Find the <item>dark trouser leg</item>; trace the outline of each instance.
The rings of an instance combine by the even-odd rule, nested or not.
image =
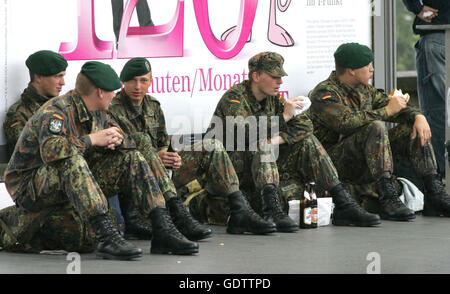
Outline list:
[[[450,197],[447,193],[441,180],[437,173],[437,165],[432,144],[430,143],[422,147],[418,138],[411,140],[412,127],[406,124],[402,124],[390,130],[390,135],[393,139],[392,145],[397,147],[393,148],[394,156],[405,156],[411,163],[416,174],[424,180],[425,194],[424,215],[437,216],[443,215],[450,216]]]
[[[139,25],[142,27],[145,26],[154,26],[154,24],[151,18],[151,14],[150,9],[148,5],[147,0],[139,0],[136,6],[137,13]]]
[[[420,109],[427,119],[432,132],[432,136],[431,140],[435,153],[439,173],[445,176],[445,150],[444,146],[445,136],[445,111],[446,107],[445,78],[446,74],[445,67],[445,34],[441,32],[423,35],[416,45],[416,60],[418,79],[418,92]]]
[[[123,13],[123,0],[111,0],[112,9],[113,21],[113,27],[114,33],[116,37],[116,41],[118,41]]]

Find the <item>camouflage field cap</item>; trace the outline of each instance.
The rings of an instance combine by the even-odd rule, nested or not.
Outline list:
[[[339,46],[339,47],[334,54],[335,60],[337,64],[345,68],[358,69],[368,65],[374,60],[374,55],[371,49],[367,46],[356,43],[346,43]]]
[[[101,89],[108,91],[113,91],[121,88],[121,83],[119,78],[117,74],[112,67],[106,64],[100,62],[94,61],[89,61],[84,64],[81,70],[81,73],[88,77],[94,84],[96,86]]]
[[[280,54],[272,52],[262,52],[252,57],[249,61],[249,72],[255,72],[262,71],[274,77],[280,77],[287,76],[287,73],[283,70],[284,58]]]
[[[59,54],[52,51],[46,50],[42,50],[34,53],[28,57],[25,63],[28,69],[32,72],[39,75],[45,76],[49,76],[57,74],[66,70],[68,63],[64,57]]]
[[[137,76],[141,76],[151,72],[151,67],[150,63],[147,59],[143,58],[133,58],[128,61],[125,65],[120,75],[120,78],[122,82],[126,82],[132,79]]]

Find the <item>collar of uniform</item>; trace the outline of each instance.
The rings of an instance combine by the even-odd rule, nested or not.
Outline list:
[[[259,111],[263,108],[260,101],[257,100],[253,93],[251,89],[251,83],[248,79],[246,82],[245,80],[244,86],[246,87],[246,91],[247,95],[246,94],[246,99],[250,106],[253,112],[255,113]],[[266,96],[263,100],[267,98],[271,96]]]
[[[131,98],[128,96],[124,90],[122,90],[119,94],[119,98],[122,104],[125,105],[125,109],[127,118],[130,119],[135,119],[141,115],[141,114],[136,111],[135,108],[131,102]],[[146,96],[144,96],[142,107],[144,113],[144,106],[146,103]]]
[[[73,91],[71,94],[73,102],[77,112],[79,120],[82,123],[91,120],[91,115],[90,117],[89,111],[82,98],[76,91]]]
[[[37,103],[40,105],[42,105],[50,99],[51,98],[45,97],[43,96],[38,93],[36,89],[32,84],[31,82],[30,82],[24,92],[22,97],[26,101],[24,102],[33,103]]]
[[[345,90],[345,92],[350,94],[351,93],[357,92],[355,89],[348,85],[340,81],[337,76],[335,71],[333,71],[330,76],[329,79],[334,83],[341,89]]]

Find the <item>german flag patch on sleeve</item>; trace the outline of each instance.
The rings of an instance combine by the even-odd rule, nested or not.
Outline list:
[[[18,125],[20,122],[18,121],[13,122],[10,126],[10,127],[14,127]]]
[[[324,96],[323,95],[322,100],[323,100],[331,98],[333,96],[330,94],[328,94]]]

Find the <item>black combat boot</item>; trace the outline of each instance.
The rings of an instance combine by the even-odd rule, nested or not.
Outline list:
[[[260,217],[250,206],[247,200],[240,190],[229,195],[228,196],[229,203],[230,209],[230,214],[227,221],[227,233],[234,234],[242,234],[246,232],[250,232],[254,234],[263,234],[272,233],[276,231],[276,225],[272,222],[267,221]]]
[[[439,216],[443,215],[450,218],[450,197],[447,193],[444,185],[438,174],[432,174],[424,177],[424,183],[426,191],[424,202],[424,208],[423,215],[428,216]]]
[[[272,221],[276,224],[277,231],[282,232],[293,232],[299,230],[299,225],[293,220],[282,210],[277,188],[273,185],[266,185],[261,192],[262,196],[262,201],[263,217],[265,220]]]
[[[152,236],[152,228],[148,220],[142,216],[142,215],[132,202],[129,199],[121,197],[119,201],[122,213],[125,223],[124,235],[125,239],[129,240],[134,239],[147,240],[151,240]]]
[[[333,217],[332,221],[333,225],[340,226],[350,226],[352,225],[361,227],[365,227],[377,225],[381,223],[380,218],[378,215],[370,213],[366,211],[355,201],[350,193],[346,187],[342,183],[329,190],[335,205],[333,212]]]
[[[158,207],[158,208],[153,209],[150,215],[151,216],[153,231],[153,237],[151,243],[151,253],[160,254],[172,254],[185,255],[198,253],[199,249],[198,243],[190,241],[183,236],[176,228],[168,212],[165,208]]]
[[[415,214],[412,210],[405,206],[403,202],[399,198],[400,194],[395,185],[394,181],[392,177],[381,177],[381,179],[376,182],[376,189],[379,196],[380,210],[380,216],[382,219],[398,221],[406,221],[411,220],[415,218]]]
[[[138,258],[142,256],[142,250],[138,248],[133,244],[127,241],[121,236],[110,219],[107,215],[100,215],[93,217],[90,221],[92,224],[97,238],[99,242],[96,252],[96,255],[105,259],[128,260]]]
[[[166,203],[166,205],[172,218],[172,220],[178,230],[188,239],[192,241],[196,241],[208,238],[212,236],[212,230],[203,226],[196,220],[191,215],[186,207],[178,197],[174,197],[169,199]]]

